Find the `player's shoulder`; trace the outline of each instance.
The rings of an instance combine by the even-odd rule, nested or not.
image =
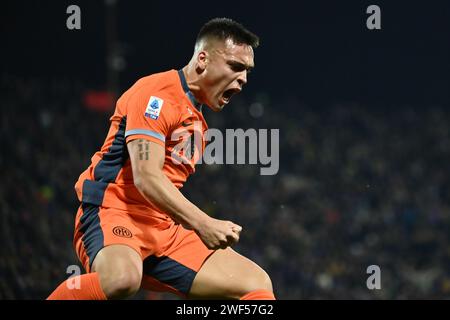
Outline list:
[[[171,86],[175,82],[177,71],[173,69],[168,71],[160,72],[156,73],[145,76],[137,80],[130,89],[135,89],[156,88],[163,88],[167,86]]]
[[[131,95],[137,95],[145,99],[149,99],[152,97],[156,97],[163,100],[167,103],[173,105],[177,105],[180,97],[180,82],[177,70],[170,70],[168,71],[162,72],[149,75],[141,78],[134,83],[132,87],[128,90]]]
[[[134,83],[119,99],[116,109],[118,113],[129,117],[136,116],[143,114],[153,119],[164,118],[168,121],[177,122],[180,118],[183,112],[181,107],[183,99],[183,91],[178,71],[174,70],[152,74],[141,78]]]

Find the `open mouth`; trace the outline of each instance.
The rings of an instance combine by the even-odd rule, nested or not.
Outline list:
[[[240,92],[240,90],[238,89],[227,89],[229,90],[225,90],[223,94],[221,99],[223,103],[224,104],[228,104],[231,99],[231,97],[235,94]]]

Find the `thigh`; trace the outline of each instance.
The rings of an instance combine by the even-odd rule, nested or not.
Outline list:
[[[105,247],[100,250],[93,261],[91,271],[99,274],[101,283],[107,283],[106,279],[114,282],[125,280],[125,282],[135,283],[138,289],[142,278],[142,258],[134,249],[129,246],[121,244],[114,244]]]
[[[211,299],[215,298],[220,299],[238,299],[250,291],[261,289],[266,289],[272,291],[272,285],[266,272],[254,262],[238,253],[229,247],[223,250],[218,250],[207,259],[197,274],[194,280],[189,294],[189,298],[202,299],[206,298]]]
[[[161,250],[145,258],[143,264],[143,273],[142,288],[147,290],[169,292],[173,293],[185,298],[189,292],[195,277],[205,261],[214,251],[207,248],[195,232],[187,229],[178,224],[173,224],[165,230],[155,230],[158,234],[159,243]]]

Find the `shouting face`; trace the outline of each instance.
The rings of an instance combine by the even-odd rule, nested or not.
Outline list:
[[[230,39],[223,41],[212,41],[206,45],[204,49],[199,52],[197,56],[197,68],[201,75],[200,91],[199,93],[201,102],[207,104],[213,111],[220,111],[229,102],[233,95],[239,93],[247,82],[247,75],[254,66],[254,54],[251,46],[244,44],[236,44]]]

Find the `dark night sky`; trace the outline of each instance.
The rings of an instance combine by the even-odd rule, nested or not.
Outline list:
[[[260,2],[212,2],[134,1],[118,0],[118,37],[123,48],[127,65],[120,77],[122,88],[126,88],[138,78],[147,74],[183,66],[191,56],[195,37],[202,24],[212,17],[225,16],[238,20],[260,36],[262,44],[255,54],[256,69],[250,78],[247,90],[249,94],[265,91],[275,96],[295,95],[306,101],[318,101],[353,100],[367,102],[422,104],[438,103],[450,105],[450,5],[448,1],[307,1],[285,2],[280,1]],[[2,41],[1,64],[2,72],[25,75],[49,76],[54,74],[80,78],[89,86],[100,87],[105,83],[106,64],[105,13],[103,1],[10,1],[2,2],[0,23]],[[71,4],[80,5],[82,13],[82,28],[79,32],[66,30],[66,7]],[[366,28],[366,7],[371,4],[379,4],[382,12],[382,30],[370,31]]]

